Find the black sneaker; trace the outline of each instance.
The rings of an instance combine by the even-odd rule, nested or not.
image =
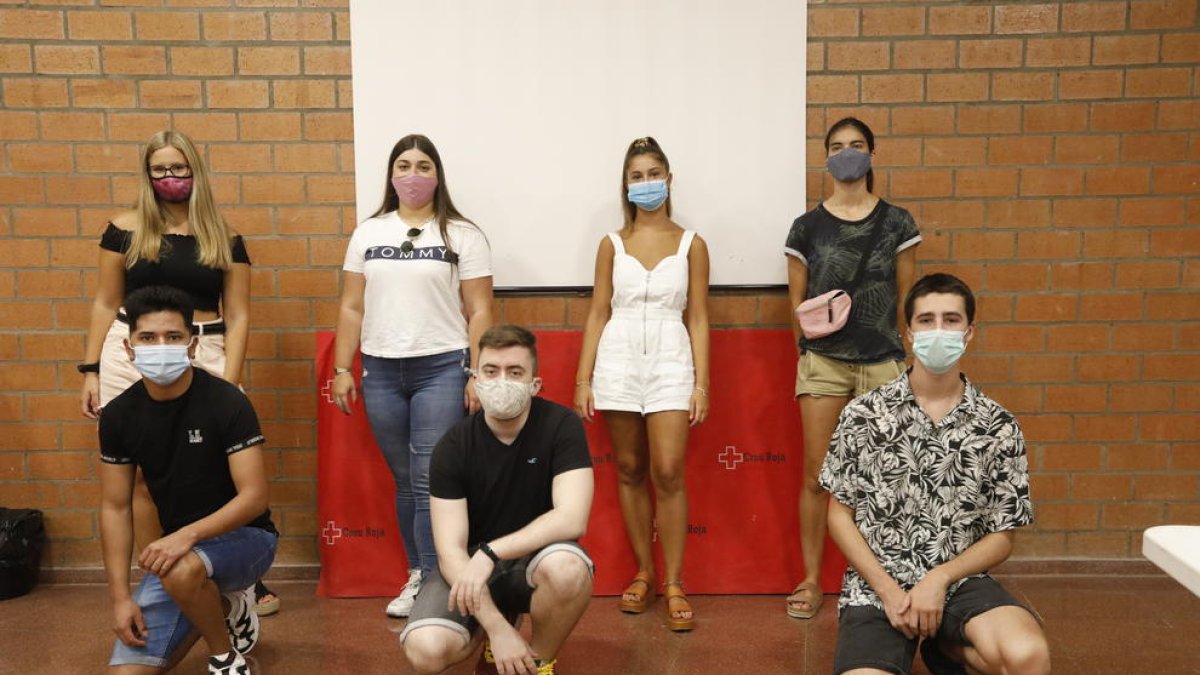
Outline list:
[[[925,638],[920,645],[920,653],[927,670],[933,675],[967,675],[967,671],[964,665],[952,659],[941,650],[940,645],[935,638]]]
[[[230,602],[230,608],[225,621],[233,649],[240,654],[245,654],[251,651],[258,641],[260,633],[260,622],[254,606],[254,586],[245,589],[223,594]]]
[[[243,656],[236,651],[231,651],[225,655],[224,659],[214,656],[210,656],[208,660],[208,669],[209,675],[250,675],[250,670],[248,665]]]

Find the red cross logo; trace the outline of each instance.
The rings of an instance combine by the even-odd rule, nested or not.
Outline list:
[[[335,526],[335,522],[331,520],[327,522],[321,533],[327,545],[334,545],[337,539],[342,536],[342,529]]]
[[[328,379],[320,391],[321,395],[327,402],[332,404],[335,403],[332,390],[333,379]]]
[[[723,464],[727,470],[734,470],[738,464],[742,462],[744,457],[743,453],[737,451],[736,446],[726,446],[725,450],[718,456],[718,461]]]

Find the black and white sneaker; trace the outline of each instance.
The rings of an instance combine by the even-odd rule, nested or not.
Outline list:
[[[208,663],[208,671],[209,675],[250,675],[250,670],[246,661],[242,655],[236,651],[231,651],[222,658],[215,656],[210,656]]]
[[[249,653],[257,643],[260,633],[260,619],[255,611],[254,592],[254,586],[245,589],[223,594],[230,601],[230,608],[225,620],[226,625],[234,651],[240,654]],[[234,670],[229,672],[240,675],[239,671]]]

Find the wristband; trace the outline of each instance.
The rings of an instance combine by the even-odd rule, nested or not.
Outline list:
[[[346,368],[334,367],[334,375],[347,374],[351,373],[351,368]]]
[[[500,558],[498,556],[486,541],[478,546],[477,551],[481,551],[495,563],[500,563]]]
[[[100,369],[100,365],[98,361],[91,363],[82,363],[77,365],[76,367],[79,373],[99,373]]]

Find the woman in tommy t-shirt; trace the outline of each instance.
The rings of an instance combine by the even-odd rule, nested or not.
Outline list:
[[[788,266],[790,303],[794,308],[804,301],[837,289],[847,292],[853,301],[849,317],[843,328],[821,338],[806,336],[795,318],[792,323],[800,350],[795,391],[803,418],[804,472],[799,508],[802,552],[806,576],[787,599],[787,613],[794,618],[812,618],[823,602],[819,578],[826,528],[827,495],[817,481],[838,416],[849,400],[895,378],[903,371],[905,353],[897,327],[904,324],[898,314],[913,280],[916,246],[922,239],[910,212],[874,196],[871,162],[875,147],[873,132],[861,120],[846,117],[830,127],[825,139],[828,169],[833,178],[833,195],[794,221],[785,246]]]
[[[170,285],[186,292],[193,303],[197,344],[193,364],[236,385],[241,379],[248,334],[250,260],[242,237],[231,232],[215,206],[205,165],[191,140],[181,132],[161,131],[150,138],[142,154],[138,198],[134,208],[119,214],[109,222],[101,237],[97,289],[82,363],[77,368],[85,375],[81,390],[82,414],[95,420],[102,407],[142,377],[127,356],[123,343],[130,333],[120,308],[124,298],[139,288],[155,285]],[[156,511],[139,473],[134,502],[135,533],[141,546],[149,543],[161,533]],[[279,609],[279,600],[260,583],[256,590],[259,614],[272,614]]]
[[[479,408],[470,372],[476,364],[478,338],[491,326],[492,282],[489,245],[481,230],[457,211],[450,197],[441,158],[431,141],[423,135],[408,135],[396,143],[388,159],[388,178],[381,207],[354,231],[345,255],[342,298],[335,346],[334,401],[348,414],[350,403],[357,400],[356,383],[350,370],[356,349],[363,353],[362,390],[368,421],[396,482],[396,508],[404,546],[409,559],[409,580],[401,594],[386,607],[388,616],[407,617],[421,582],[437,565],[429,511],[429,467],[433,446],[456,421]]]

